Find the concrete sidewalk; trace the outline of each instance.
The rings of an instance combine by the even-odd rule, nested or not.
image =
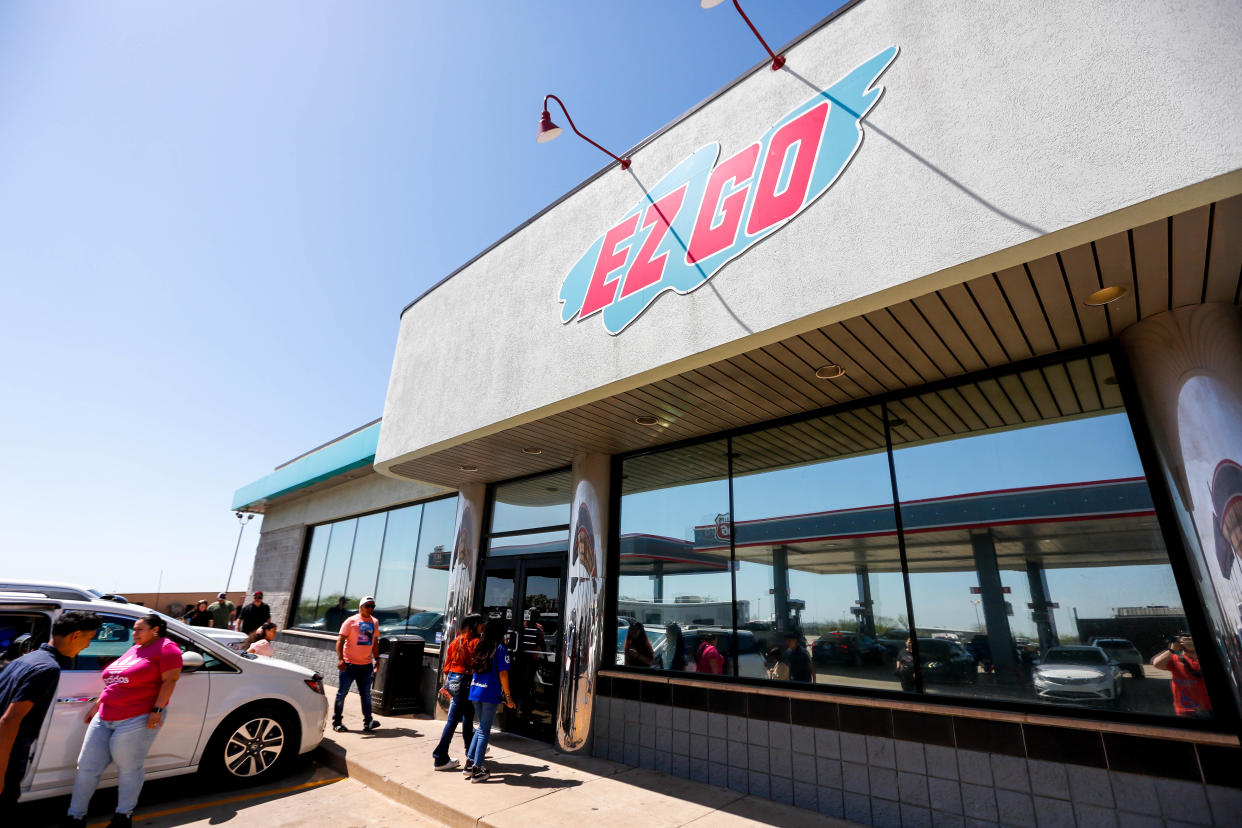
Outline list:
[[[430,754],[442,731],[443,722],[427,718],[385,717],[382,729],[366,734],[359,732],[360,722],[346,717],[347,733],[328,732],[320,749],[323,761],[392,800],[454,828],[529,826],[635,826],[790,826],[855,826],[850,822],[719,787],[596,758],[561,754],[551,745],[493,731],[488,753],[489,781],[473,784],[466,781],[460,771],[434,771]],[[461,760],[463,753],[460,730],[455,737],[450,754]]]

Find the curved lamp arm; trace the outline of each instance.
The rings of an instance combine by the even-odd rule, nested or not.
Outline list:
[[[548,100],[554,100],[560,107],[575,134],[618,162],[621,170],[627,170],[631,164],[631,159],[617,156],[586,136],[578,130],[562,101],[556,95],[550,94],[545,96],[539,130],[537,136],[537,141],[544,142],[551,140],[560,134],[560,128],[555,126],[552,122],[548,111]]]

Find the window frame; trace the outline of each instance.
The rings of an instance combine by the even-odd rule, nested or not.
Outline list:
[[[1081,346],[914,386],[710,434],[614,455],[610,469],[608,566],[605,590],[604,643],[617,641],[617,616],[622,476],[625,461],[713,441],[728,440],[730,559],[736,560],[733,537],[733,438],[764,430],[879,405],[885,420],[885,446],[888,458],[908,616],[915,625],[910,580],[890,429],[887,425],[889,402],[1103,354],[1110,359],[1146,483],[1149,489],[1171,569],[1191,634],[1199,641],[1215,641],[1183,538],[1177,528],[1178,518],[1140,402],[1137,387],[1118,339]],[[1031,702],[925,693],[920,671],[915,693],[845,685],[789,682],[739,676],[735,656],[732,676],[688,675],[696,682],[706,681],[733,688],[776,687],[835,696],[885,699],[947,707],[961,707],[1212,732],[1236,733],[1240,727],[1239,714],[1220,656],[1214,645],[1198,651],[1213,712],[1213,719],[1204,720],[1113,710],[1055,706]],[[609,664],[601,669],[650,676],[651,669]],[[734,631],[737,627],[736,592],[734,588]],[[676,681],[680,674],[659,671]]]

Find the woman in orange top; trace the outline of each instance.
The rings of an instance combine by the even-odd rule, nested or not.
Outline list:
[[[449,644],[445,652],[444,667],[445,681],[440,691],[449,701],[448,717],[439,742],[433,752],[434,769],[439,770],[449,770],[457,767],[458,762],[448,756],[448,749],[458,722],[461,721],[464,744],[468,750],[473,736],[474,712],[468,694],[472,678],[472,667],[481,627],[486,619],[476,613],[472,613],[463,618],[457,635]],[[470,769],[470,759],[466,766]]]

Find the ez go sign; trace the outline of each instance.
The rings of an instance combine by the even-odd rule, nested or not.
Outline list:
[[[717,164],[720,147],[714,142],[699,149],[666,176],[616,224],[599,238],[568,272],[560,289],[563,323],[601,313],[604,327],[611,334],[618,334],[666,290],[684,294],[697,289],[734,258],[781,227],[826,192],[847,165],[862,142],[861,120],[882,95],[882,88],[870,88],[898,54],[894,45],[862,64],[830,88],[820,92],[778,121],[762,138]]]

